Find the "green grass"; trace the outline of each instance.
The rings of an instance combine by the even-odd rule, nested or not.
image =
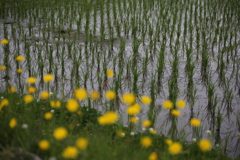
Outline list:
[[[38,102],[35,100],[29,104],[25,104],[22,97],[17,93],[0,93],[0,96],[9,100],[9,105],[3,108],[0,113],[0,128],[2,132],[0,134],[0,158],[4,158],[5,160],[17,158],[21,159],[33,159],[33,156],[37,156],[45,160],[49,159],[51,157],[55,157],[58,159],[64,159],[61,154],[65,147],[72,145],[74,146],[77,138],[82,137],[88,139],[89,145],[85,151],[78,151],[80,152],[77,159],[114,159],[118,160],[123,159],[147,159],[151,152],[157,152],[159,159],[167,160],[168,159],[217,159],[221,160],[231,159],[221,154],[221,149],[216,148],[205,153],[201,152],[195,141],[190,143],[182,139],[174,139],[182,144],[183,148],[182,152],[178,155],[172,156],[168,151],[168,146],[165,142],[166,137],[163,135],[155,134],[151,134],[148,130],[139,132],[135,132],[135,135],[130,135],[131,131],[128,127],[123,126],[120,121],[115,124],[108,126],[102,126],[98,124],[97,119],[101,114],[95,109],[84,106],[80,107],[81,115],[68,112],[64,105],[66,103],[62,102],[61,108],[54,109],[53,118],[49,120],[44,119],[44,113],[52,110],[49,100],[39,100]],[[59,141],[53,137],[53,130],[59,126],[64,127],[68,130],[68,135],[66,139]],[[140,139],[144,136],[150,136],[153,142],[149,148],[145,148],[140,145]],[[50,141],[50,148],[45,151],[41,150],[38,146],[38,142],[43,139]],[[9,120],[14,117],[17,121],[17,125],[14,129],[9,127]],[[116,133],[120,130],[125,131],[125,137],[119,137]],[[23,128],[25,124],[28,128]]]

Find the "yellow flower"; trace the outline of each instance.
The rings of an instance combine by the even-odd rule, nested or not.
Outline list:
[[[141,106],[140,105],[136,103],[136,104],[133,105],[128,107],[126,111],[128,114],[129,115],[134,115],[139,113],[141,109]]]
[[[78,149],[77,148],[72,146],[67,146],[69,147],[65,148],[62,154],[63,157],[67,159],[75,159],[78,155]]]
[[[201,125],[201,121],[200,120],[196,118],[192,118],[190,121],[190,123],[193,127],[197,127]]]
[[[9,101],[7,99],[3,99],[0,104],[0,110],[1,112],[2,108],[8,105],[9,105]]]
[[[5,66],[1,65],[0,67],[0,71],[5,70]]]
[[[18,70],[17,68],[17,73],[21,74],[23,70],[19,68]]]
[[[58,140],[62,140],[66,138],[68,134],[68,132],[65,128],[61,127],[57,128],[56,128],[53,133],[54,138]]]
[[[182,150],[182,145],[180,143],[176,142],[172,143],[172,144],[168,146],[168,152],[173,155],[175,155],[179,154]]]
[[[31,86],[30,86],[27,91],[28,93],[32,94],[36,92],[36,88]]]
[[[33,84],[31,83],[36,83],[36,78],[32,77],[30,77],[27,79],[27,83]]]
[[[176,102],[176,106],[179,108],[185,108],[186,106],[186,104],[184,100],[179,100]]]
[[[9,43],[10,42],[6,39],[2,39],[4,40],[1,40],[1,44],[5,45]]]
[[[167,109],[171,109],[173,107],[173,103],[169,100],[165,100],[162,105],[163,107]]]
[[[125,132],[121,130],[120,130],[118,131],[117,132],[117,136],[120,137],[125,137]]]
[[[158,132],[152,128],[150,128],[149,131],[151,134],[156,134]]]
[[[25,58],[23,56],[19,56],[15,59],[18,61],[23,61]]]
[[[76,112],[77,111],[79,107],[79,103],[74,99],[69,99],[66,105],[67,110],[71,112]]]
[[[146,127],[150,127],[152,123],[151,122],[150,120],[146,120],[142,122],[142,126]]]
[[[46,140],[43,140],[39,141],[38,145],[41,150],[48,150],[50,146],[50,143]]]
[[[99,99],[100,95],[101,94],[97,91],[92,91],[90,96],[92,100],[95,100]]]
[[[87,148],[88,144],[88,140],[85,138],[79,138],[78,140],[77,138],[76,145],[79,149],[84,150]]]
[[[53,114],[52,116],[52,113],[48,112],[44,114],[44,118],[48,120],[52,118]]]
[[[16,91],[15,87],[11,86],[10,85],[9,91],[12,93]]]
[[[152,100],[151,99],[150,97],[146,96],[142,96],[141,98],[141,102],[146,105],[150,104]]]
[[[25,95],[24,97],[24,101],[26,104],[32,102],[34,98],[32,95]]]
[[[98,117],[98,123],[101,125],[110,125],[115,123],[118,119],[118,114],[114,112],[110,111],[108,112],[107,112],[102,116]]]
[[[83,88],[78,88],[80,89],[76,89],[74,93],[76,99],[81,100],[81,101],[86,99],[88,95],[87,90]]]
[[[59,108],[61,105],[60,101],[50,101],[50,104],[52,108]]]
[[[114,74],[113,70],[108,69],[107,72],[107,76],[109,77],[113,77],[114,75]]]
[[[180,143],[176,142],[172,143],[170,146],[169,144],[168,150],[170,154],[175,155],[179,154],[182,150],[182,145]]]
[[[177,117],[180,116],[181,112],[179,110],[175,109],[174,108],[171,112],[171,114]]]
[[[128,120],[132,123],[137,123],[139,119],[138,117],[132,117]]]
[[[169,145],[173,144],[173,141],[170,139],[166,139],[165,142],[168,146]]]
[[[46,83],[47,83],[53,80],[53,76],[50,74],[48,74],[43,77],[43,78]]]
[[[136,99],[134,94],[130,93],[125,93],[124,95],[123,93],[122,99],[125,104],[130,105],[134,103]]]
[[[49,98],[49,92],[45,91],[41,92],[41,97],[42,99],[46,99]]]
[[[203,139],[199,141],[198,145],[201,151],[205,152],[210,150],[211,148],[211,142],[207,139]]]
[[[148,160],[157,160],[158,158],[157,153],[155,152],[153,152],[149,155]]]
[[[12,118],[9,123],[10,128],[13,128],[17,126],[17,122],[15,118]]]
[[[75,113],[79,116],[82,116],[83,115],[82,111],[78,111]]]
[[[108,90],[105,94],[105,96],[108,100],[112,100],[116,98],[116,95],[114,91],[109,90],[109,92]]]
[[[141,138],[141,142],[140,142],[142,146],[148,148],[150,145],[151,147],[152,141],[152,139],[151,138],[146,136],[146,137]]]

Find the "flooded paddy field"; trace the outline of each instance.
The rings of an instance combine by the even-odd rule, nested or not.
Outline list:
[[[158,0],[89,0],[85,1],[69,0],[52,1],[4,0],[0,2],[0,39],[9,39],[9,44],[0,46],[0,65],[7,68],[0,71],[0,91],[8,90],[9,85],[15,87],[20,94],[25,94],[29,86],[26,82],[27,77],[37,77],[36,86],[37,90],[36,96],[38,99],[40,91],[47,90],[53,93],[51,99],[61,99],[66,100],[72,97],[76,88],[86,88],[89,92],[96,90],[100,92],[101,100],[95,101],[91,106],[105,113],[106,105],[110,105],[104,95],[108,90],[112,90],[117,94],[117,98],[111,104],[116,111],[122,115],[123,123],[128,125],[128,116],[126,112],[126,106],[122,102],[121,95],[130,92],[137,96],[137,102],[144,95],[151,97],[152,101],[149,106],[142,105],[142,111],[138,116],[140,120],[151,119],[154,123],[154,128],[161,134],[171,137],[185,138],[189,144],[193,138],[199,139],[203,137],[211,139],[214,144],[213,148],[219,149],[233,157],[239,155],[240,145],[240,19],[240,2],[236,0],[222,0],[221,2],[214,0]],[[185,100],[187,104],[186,108],[182,109],[179,118],[172,117],[170,110],[162,108],[162,102],[167,99],[175,103],[179,99]],[[194,117],[202,120],[202,126],[196,130],[189,125],[189,120]],[[44,83],[43,76],[51,73],[55,80],[48,85]],[[113,70],[114,76],[109,78],[105,72],[109,69]],[[17,56],[25,57],[24,61],[16,61]],[[140,125],[136,128],[136,132],[142,129]],[[88,101],[84,101],[82,105],[89,105]],[[16,70],[22,69],[21,73]]]

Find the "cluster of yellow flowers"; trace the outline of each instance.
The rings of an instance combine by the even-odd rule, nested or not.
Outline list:
[[[182,149],[182,145],[178,142],[174,142],[170,139],[166,139],[165,142],[168,146],[168,150],[170,154],[175,155],[179,154],[180,152],[181,154]],[[198,145],[201,151],[205,152],[210,150],[211,148],[211,142],[207,139],[201,139],[198,143]]]
[[[112,111],[109,111],[107,112],[103,115],[98,118],[98,123],[101,125],[110,125],[115,123],[118,119],[118,114],[117,113]]]

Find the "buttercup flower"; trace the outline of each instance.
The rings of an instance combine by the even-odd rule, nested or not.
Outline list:
[[[158,158],[158,156],[156,152],[153,152],[149,155],[148,160],[157,160]]]
[[[43,140],[39,141],[38,145],[41,150],[48,150],[50,146],[50,143],[46,140]]]
[[[146,127],[150,127],[152,123],[151,122],[150,120],[146,120],[142,122],[142,126]]]
[[[18,61],[23,61],[25,58],[23,56],[19,56],[15,59]]]
[[[61,102],[59,101],[50,101],[50,104],[52,108],[59,108],[61,106]]]
[[[77,138],[76,145],[79,149],[84,150],[87,148],[88,144],[88,140],[85,138],[79,138],[78,140]]]
[[[144,137],[142,138],[140,143],[141,143],[142,146],[148,148],[150,145],[151,147],[152,141],[152,139],[151,138],[146,136],[147,137]]]
[[[0,110],[1,112],[2,108],[8,105],[9,105],[9,101],[7,99],[3,99],[0,104]]]
[[[75,159],[78,155],[78,149],[77,148],[72,146],[67,146],[69,147],[65,148],[62,154],[63,157],[69,159]]]
[[[115,123],[118,119],[118,114],[114,112],[110,111],[108,112],[106,112],[102,117],[101,115],[98,119],[98,123],[101,125],[110,125]]]
[[[48,83],[53,80],[53,76],[50,74],[48,74],[43,77],[43,78],[46,83]]]
[[[10,128],[13,128],[17,126],[17,120],[14,118],[12,118],[9,123]]]
[[[180,143],[176,142],[172,143],[170,146],[169,144],[168,150],[170,154],[175,155],[179,154],[182,150],[182,145]]]
[[[156,134],[157,132],[155,129],[151,128],[150,127],[149,132],[152,134]]]
[[[78,88],[80,89],[76,89],[74,93],[75,98],[82,101],[86,99],[88,95],[87,90],[83,88]]]
[[[170,145],[174,142],[170,139],[166,139],[165,142],[167,145]]]
[[[28,93],[32,94],[36,92],[36,88],[31,86],[30,86],[27,91]]]
[[[129,115],[134,115],[139,113],[141,109],[141,106],[140,105],[136,103],[136,104],[133,105],[128,107],[126,111],[128,114]]]
[[[24,98],[24,102],[27,104],[33,101],[34,97],[31,95],[25,95]]]
[[[5,45],[9,43],[10,42],[6,39],[2,39],[4,40],[1,40],[1,44]]]
[[[92,100],[95,100],[99,99],[100,95],[101,94],[97,91],[92,91],[90,96]]]
[[[105,94],[105,96],[108,100],[112,100],[116,98],[116,95],[114,91],[109,90],[109,92],[108,90]]]
[[[44,114],[44,118],[48,120],[52,118],[52,113],[48,112]]]
[[[173,103],[169,100],[167,100],[163,102],[162,106],[167,109],[169,109],[173,108]]]
[[[146,105],[150,104],[152,100],[151,99],[150,97],[146,96],[142,96],[141,98],[141,102]]]
[[[5,70],[5,66],[1,65],[0,67],[0,71]]]
[[[10,85],[9,90],[11,93],[12,93],[16,91],[15,87],[11,86]]]
[[[34,77],[30,77],[27,79],[27,83],[34,84],[32,83],[36,83],[36,78]]]
[[[177,117],[180,116],[181,112],[179,110],[175,109],[174,108],[171,112],[171,114]]]
[[[42,99],[46,99],[49,98],[49,92],[45,91],[41,92],[41,97]]]
[[[23,70],[20,68],[18,70],[17,68],[17,73],[20,73],[18,74],[22,73]]]
[[[196,118],[192,118],[190,121],[190,123],[193,127],[197,127],[200,126],[201,122],[200,120]]]
[[[137,123],[139,119],[138,117],[132,117],[128,120],[132,123]]]
[[[212,145],[211,146],[211,142],[207,139],[203,139],[199,141],[198,145],[201,151],[205,152],[210,150]]]
[[[124,95],[123,93],[122,99],[125,104],[130,105],[134,103],[136,99],[135,95],[131,93],[125,93]]]
[[[117,132],[117,136],[120,137],[125,137],[125,132],[121,130],[120,130],[118,131]]]
[[[67,110],[71,112],[76,112],[77,111],[79,107],[79,103],[74,99],[69,99],[66,105]]]
[[[65,128],[61,127],[57,128],[56,128],[53,133],[54,138],[58,140],[62,140],[66,138],[68,134],[67,130]]]
[[[109,77],[113,77],[114,75],[114,74],[113,70],[108,69],[107,72],[107,76]]]
[[[179,100],[176,102],[176,106],[179,108],[185,108],[186,106],[186,104],[184,100]]]

